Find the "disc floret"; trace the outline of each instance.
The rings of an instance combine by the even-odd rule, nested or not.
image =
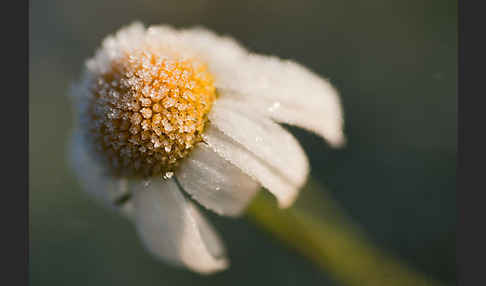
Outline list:
[[[90,100],[87,111],[88,121],[88,137],[98,152],[98,157],[107,163],[114,174],[152,176],[172,172],[180,160],[188,155],[195,144],[201,140],[208,113],[216,97],[214,81],[205,64],[195,59],[163,56],[157,53],[144,50],[126,55],[112,62],[109,71],[95,76],[90,91]]]

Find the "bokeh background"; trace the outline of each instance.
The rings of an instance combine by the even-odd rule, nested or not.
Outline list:
[[[330,80],[340,91],[345,112],[346,128],[349,143],[344,150],[332,150],[316,136],[294,128],[290,129],[299,139],[310,157],[313,178],[325,185],[353,222],[360,226],[372,242],[416,270],[451,285],[456,281],[455,243],[456,225],[457,81],[457,2],[448,0],[288,1],[212,1],[208,0],[76,1],[29,1],[30,24],[29,76],[30,234],[30,285],[339,285],[331,276],[245,219],[229,219],[211,216],[227,245],[232,264],[228,271],[207,278],[157,262],[144,251],[131,224],[115,214],[100,207],[81,191],[66,163],[66,143],[73,120],[71,103],[66,95],[71,82],[78,78],[85,59],[92,55],[104,36],[135,20],[150,24],[166,23],[180,27],[203,25],[220,33],[232,35],[252,51],[296,60]]]

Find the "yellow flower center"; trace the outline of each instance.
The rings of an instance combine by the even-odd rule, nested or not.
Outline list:
[[[162,56],[157,53],[145,50],[138,52],[134,52],[112,63],[110,71],[98,76],[92,87],[92,96],[88,107],[89,121],[89,134],[102,159],[110,165],[115,174],[125,175],[150,176],[171,174],[178,161],[186,156],[197,142],[201,141],[201,137],[208,114],[216,97],[214,81],[205,64],[194,59],[179,59],[173,56],[169,57]]]

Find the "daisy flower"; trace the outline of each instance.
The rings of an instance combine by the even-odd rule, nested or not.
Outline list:
[[[70,142],[70,160],[82,187],[109,208],[119,211],[133,221],[145,248],[157,257],[172,264],[183,266],[200,273],[210,273],[224,269],[229,265],[223,244],[215,231],[198,209],[195,202],[221,215],[236,216],[241,214],[259,189],[263,187],[275,196],[280,207],[288,207],[293,203],[309,172],[307,157],[296,139],[277,123],[294,125],[316,133],[326,139],[333,147],[344,143],[342,113],[337,92],[327,81],[295,62],[250,53],[233,39],[220,36],[202,28],[178,29],[163,25],[146,28],[141,23],[134,23],[107,37],[92,59],[88,60],[80,81],[73,86],[72,95],[77,113],[77,123]]]

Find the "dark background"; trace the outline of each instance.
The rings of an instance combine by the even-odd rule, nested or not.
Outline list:
[[[355,223],[361,226],[375,244],[399,258],[415,269],[449,284],[456,284],[455,246],[456,232],[457,74],[457,1],[383,0],[355,1],[183,1],[145,1],[30,1],[29,91],[30,223],[30,281],[32,285],[262,285],[339,285],[310,262],[281,244],[246,220],[211,217],[226,243],[232,263],[230,270],[212,276],[204,277],[157,262],[143,250],[131,224],[115,214],[100,207],[81,191],[66,163],[66,143],[73,119],[71,103],[66,96],[70,83],[79,77],[84,60],[91,57],[105,35],[139,19],[147,25],[165,23],[180,27],[203,25],[217,32],[232,35],[252,51],[296,60],[330,80],[340,91],[345,113],[348,146],[342,150],[332,150],[316,136],[291,127],[310,156],[313,177],[325,185]]]

